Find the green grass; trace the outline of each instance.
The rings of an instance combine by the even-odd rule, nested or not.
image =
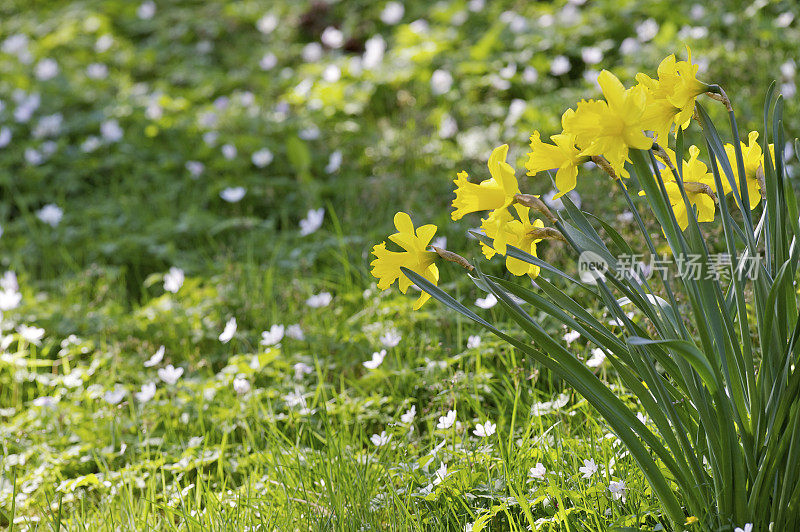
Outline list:
[[[508,505],[495,519],[496,526],[519,526],[526,522],[523,511],[509,499],[515,492],[529,497],[535,519],[562,521],[566,504],[574,520],[585,524],[615,522],[655,523],[655,503],[631,460],[581,399],[571,396],[564,406],[544,415],[531,415],[532,404],[551,399],[560,386],[502,346],[483,337],[480,349],[464,349],[464,330],[444,317],[412,314],[405,298],[386,293],[363,296],[339,283],[325,285],[338,293],[330,307],[309,311],[293,304],[295,315],[283,313],[284,321],[300,321],[307,340],[284,340],[280,348],[258,349],[255,331],[266,327],[276,310],[273,300],[287,294],[269,281],[272,271],[239,264],[226,275],[206,281],[189,278],[177,295],[157,295],[133,309],[121,308],[115,301],[113,272],[98,272],[91,295],[80,282],[66,283],[58,301],[40,299],[37,323],[49,331],[63,325],[63,301],[85,318],[85,341],[63,349],[46,337],[41,347],[12,343],[11,356],[26,363],[3,389],[3,444],[5,461],[24,459],[26,465],[9,468],[23,491],[35,482],[39,488],[18,498],[17,514],[23,524],[29,518],[54,519],[58,502],[70,509],[62,517],[76,527],[168,528],[182,522],[202,528],[239,527],[262,523],[271,529],[304,528],[449,529],[473,521],[485,508]],[[160,344],[167,346],[164,361],[185,367],[187,372],[174,387],[159,382],[156,396],[144,406],[131,395],[142,383],[157,380],[154,369],[141,366]],[[361,365],[391,322],[404,337],[377,370],[369,371]],[[228,314],[218,309],[228,307],[239,319],[240,331],[231,343],[223,346],[215,338]],[[607,481],[624,478],[630,490],[625,506],[608,498]],[[130,390],[119,405],[109,405],[101,394],[121,382]],[[498,433],[483,440],[471,435],[476,422],[496,421]],[[454,407],[462,427],[437,431],[438,418]],[[578,469],[587,458],[595,458],[601,469],[591,480],[581,480]],[[232,388],[234,375],[244,375],[253,385],[251,392],[239,397]],[[421,494],[443,462],[449,474],[429,495]],[[527,471],[539,461],[551,472],[544,481],[530,481]],[[30,400],[45,393],[60,399],[55,407],[31,407]],[[292,364],[302,360],[315,369],[310,375],[295,380]],[[418,409],[412,432],[398,418],[413,404]],[[387,446],[376,448],[368,437],[384,430],[393,437]],[[68,389],[62,374],[82,375],[83,384]],[[239,306],[236,302],[246,294],[263,303]],[[289,407],[288,394],[300,394],[305,402]],[[259,357],[261,368],[251,367],[253,356]],[[431,451],[441,442],[445,444],[432,458]],[[47,362],[35,369],[35,359]]]
[[[601,64],[629,83],[637,69],[653,73],[660,58],[691,43],[694,55],[709,62],[704,78],[721,83],[738,105],[744,126],[757,123],[765,82],[795,50],[797,24],[777,30],[773,21],[789,7],[773,2],[747,17],[734,5],[735,24],[722,23],[725,7],[710,7],[694,22],[687,2],[589,2],[575,20],[514,33],[501,13],[512,10],[532,21],[563,12],[564,3],[491,2],[477,13],[458,0],[407,3],[402,25],[380,23],[381,3],[340,1],[322,14],[300,2],[160,2],[153,20],[137,19],[135,4],[119,1],[38,2],[35,9],[19,0],[0,6],[0,41],[24,32],[35,60],[56,56],[61,71],[53,81],[39,81],[14,55],[0,52],[0,127],[10,127],[14,139],[0,151],[0,270],[17,272],[22,304],[2,313],[0,361],[0,526],[16,530],[387,530],[461,530],[486,514],[488,530],[602,530],[618,527],[653,530],[663,523],[655,497],[624,448],[591,408],[552,375],[485,334],[476,348],[465,347],[476,330],[432,301],[413,313],[411,296],[377,290],[368,272],[369,248],[387,236],[394,211],[407,210],[418,220],[446,225],[452,178],[460,168],[482,177],[486,150],[509,141],[514,159],[522,161],[531,130],[553,131],[564,108],[597,92],[584,75],[581,48],[596,45],[606,53]],[[321,62],[303,64],[301,50],[331,24],[362,41],[378,32],[387,40],[386,67],[363,75],[349,74],[350,51],[327,51]],[[625,205],[598,173],[578,185],[586,207],[628,234],[616,218]],[[41,165],[25,164],[25,148],[42,149],[44,140],[31,135],[40,117],[63,114],[56,152]],[[125,138],[86,154],[79,146],[110,117],[119,121]],[[618,45],[649,17],[659,21],[661,31],[635,54],[620,54]],[[30,123],[15,122],[13,91],[40,92],[43,101]],[[305,339],[284,338],[279,347],[260,347],[260,334],[275,324],[300,324]],[[443,287],[469,304],[486,294],[443,269]],[[445,232],[451,248],[477,256],[480,249],[465,236],[477,217]],[[363,366],[392,329],[403,336],[375,371]],[[450,69],[457,83],[447,95],[431,94],[429,78],[436,68]],[[317,80],[328,63],[342,68],[341,81],[316,84],[307,97],[295,89],[305,79]],[[322,229],[301,237],[297,226],[309,208],[326,208]],[[187,279],[176,295],[163,291],[163,275],[172,265],[184,269]],[[40,222],[35,213],[49,202],[59,204],[65,216],[56,228]],[[255,21],[271,10],[283,21],[269,37],[256,32]],[[219,96],[231,98],[212,129],[199,124]],[[575,65],[568,75],[548,75],[550,60],[566,54]],[[175,385],[162,383],[156,371],[170,363],[186,370]],[[22,323],[45,329],[40,346],[26,342],[17,331]],[[245,200],[228,205],[218,195],[227,186],[247,186]],[[274,161],[264,169],[252,165],[249,155],[264,146],[274,152]],[[542,258],[569,267],[559,243],[541,247]],[[90,81],[83,72],[94,61],[110,66],[107,79]],[[217,339],[229,317],[236,317],[239,329],[230,344]],[[438,133],[445,114],[457,120],[458,135],[441,139]],[[330,306],[310,309],[305,300],[323,291],[333,294]],[[505,122],[513,99],[529,102],[518,122]],[[133,395],[147,382],[157,382],[156,396],[144,404]],[[550,184],[521,176],[522,190],[545,193]],[[472,430],[489,419],[498,425],[495,435],[479,439]],[[263,73],[257,63],[267,51],[276,54],[280,66]],[[679,38],[686,25],[708,26],[709,36]],[[626,499],[617,501],[608,489],[610,481],[625,481]],[[342,168],[329,174],[325,169],[334,150],[343,152]],[[443,431],[436,423],[453,408],[459,424]],[[505,89],[497,73],[511,62],[518,66]],[[578,338],[570,348],[585,360],[593,347]],[[226,141],[236,144],[239,155],[230,161],[219,153]],[[163,344],[165,359],[153,368],[142,365]],[[97,38],[108,33],[115,41],[108,51],[96,52]],[[201,161],[206,171],[193,180],[185,161]],[[120,402],[110,405],[104,395],[120,386],[126,391]],[[593,458],[599,470],[587,479],[578,469]],[[428,34],[416,34],[408,23],[428,19]],[[232,388],[237,375],[252,387],[242,396]],[[524,65],[538,69],[538,81],[522,81]],[[540,461],[548,472],[541,481],[528,473]],[[392,438],[379,448],[369,438],[384,431]],[[413,404],[418,414],[410,425],[399,420]],[[201,140],[209,129],[220,135],[214,147]],[[317,139],[300,139],[312,124],[321,131]],[[160,117],[146,114],[151,99],[161,105]],[[542,406],[562,394],[567,400],[551,410]],[[567,333],[540,315],[553,333]],[[439,483],[436,472],[445,463],[448,474]],[[615,384],[617,376],[600,367],[604,378]],[[497,307],[479,312],[503,319]],[[312,372],[295,377],[298,362]],[[246,90],[256,103],[241,103]],[[790,98],[786,114],[798,111]]]

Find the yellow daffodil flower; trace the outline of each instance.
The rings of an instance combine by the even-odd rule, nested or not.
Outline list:
[[[694,110],[694,105],[696,97],[709,89],[707,85],[697,80],[696,75],[700,66],[691,63],[691,50],[687,47],[688,60],[678,62],[673,54],[662,60],[657,70],[659,79],[655,80],[640,72],[636,76],[639,85],[647,89],[647,108],[645,114],[645,121],[648,129],[654,132],[658,141],[663,143],[673,123],[685,129],[688,125]]]
[[[706,165],[698,159],[700,151],[698,147],[693,145],[689,149],[690,159],[682,162],[682,172],[684,188],[690,204],[697,207],[697,222],[709,222],[714,220],[715,212],[716,189],[713,174],[709,172]],[[688,226],[688,213],[676,179],[669,165],[660,172],[667,194],[680,229],[685,230]],[[676,161],[676,156],[674,151],[668,148],[664,148],[674,165]],[[639,193],[644,196],[644,191]]]
[[[587,157],[581,155],[581,150],[575,146],[575,135],[563,133],[549,137],[555,144],[549,144],[542,142],[538,131],[534,131],[530,139],[530,146],[532,151],[528,154],[528,160],[525,165],[529,175],[533,176],[544,170],[557,169],[555,181],[558,192],[553,199],[557,199],[575,188],[579,165],[587,161]],[[562,124],[573,114],[575,110],[569,109],[562,117]]]
[[[681,110],[675,118],[675,124],[681,124],[684,130],[694,111],[694,104],[697,97],[708,89],[708,85],[700,81],[696,77],[700,66],[692,63],[691,56],[691,51],[687,45],[687,61],[675,61],[675,68],[677,72],[677,79],[671,77],[669,89],[670,93],[668,98],[671,103]]]
[[[644,119],[647,97],[646,88],[640,85],[626,90],[621,82],[610,72],[603,70],[597,78],[606,101],[591,100],[579,102],[576,111],[564,117],[564,133],[574,135],[577,144],[581,149],[580,156],[604,155],[618,175],[628,176],[623,166],[628,157],[628,148],[647,150],[652,146],[652,139],[643,134],[646,127]]]
[[[503,219],[504,223],[499,225],[487,220],[481,226],[488,237],[493,239],[493,246],[482,245],[482,250],[487,259],[491,259],[497,253],[505,254],[508,244],[516,247],[536,257],[536,245],[542,238],[535,238],[538,229],[542,229],[544,225],[542,221],[537,219],[531,224],[530,219],[529,208],[516,203],[515,208],[521,220],[513,219],[510,213],[506,212]],[[517,276],[528,275],[532,278],[537,277],[540,271],[539,267],[510,256],[506,256],[506,267],[512,274]]]
[[[469,182],[467,172],[460,172],[454,182],[457,187],[455,191],[456,197],[451,204],[455,209],[451,215],[453,221],[461,219],[464,215],[469,213],[488,210],[501,211],[506,209],[513,202],[514,196],[520,192],[514,169],[506,160],[509,145],[505,144],[494,149],[488,161],[488,165],[491,178],[478,184]]]
[[[764,159],[762,147],[757,141],[759,134],[757,131],[751,131],[748,137],[748,145],[741,141],[741,148],[743,157],[748,194],[751,209],[754,209],[760,202],[762,197],[761,192],[761,184],[759,181],[759,168],[762,174],[760,179],[763,179],[763,171]],[[735,149],[731,143],[724,146],[731,167],[733,172],[733,179],[736,184],[737,190],[741,191],[739,182],[738,167],[736,160]],[[732,189],[728,179],[722,179],[725,194],[729,193]],[[773,152],[773,146],[770,144],[770,151]]]
[[[664,91],[659,86],[657,81],[650,78],[646,74],[638,73],[637,78],[640,85],[647,88],[646,108],[643,116],[643,120],[647,129],[653,131],[656,142],[665,144],[673,123],[680,110],[669,102]]]
[[[371,274],[379,280],[377,285],[379,289],[386,290],[397,280],[400,291],[405,294],[412,283],[410,279],[401,272],[400,267],[405,267],[425,278],[435,285],[439,282],[439,271],[434,261],[438,254],[426,249],[437,231],[436,225],[425,225],[415,229],[410,216],[404,212],[398,212],[393,219],[398,232],[387,237],[406,251],[400,252],[394,252],[386,249],[386,241],[373,246],[372,254],[376,257],[371,263],[372,269]],[[431,297],[423,291],[415,303],[413,309],[417,310]]]

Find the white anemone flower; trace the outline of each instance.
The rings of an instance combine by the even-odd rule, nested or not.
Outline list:
[[[583,459],[584,466],[580,467],[579,471],[584,479],[587,479],[591,477],[598,471],[598,467],[593,459]]]
[[[303,362],[298,362],[293,365],[294,372],[294,376],[296,380],[302,379],[304,375],[310,374],[314,371],[313,367]]]
[[[35,213],[39,219],[39,220],[53,227],[57,227],[63,218],[63,210],[55,204],[47,204]]]
[[[113,390],[108,390],[104,395],[104,400],[111,405],[115,405],[121,402],[124,397],[126,393],[125,388],[118,384]]]
[[[292,324],[287,327],[285,333],[286,336],[295,340],[301,341],[305,339],[305,336],[303,331],[299,324]]]
[[[42,328],[22,324],[17,327],[17,331],[22,338],[29,343],[37,345],[41,345],[41,341],[46,331]]]
[[[365,368],[373,370],[378,368],[383,362],[386,356],[387,352],[384,348],[382,351],[373,352],[371,359],[362,363]]]
[[[442,69],[437,69],[432,73],[431,80],[431,88],[434,95],[443,95],[451,90],[453,82],[453,77],[450,72]]]
[[[180,367],[176,368],[171,364],[170,364],[164,368],[160,368],[157,372],[160,379],[164,382],[170,385],[174,385],[180,378],[184,372],[184,368]]]
[[[175,267],[171,267],[169,271],[164,276],[164,290],[173,293],[177,293],[183,285],[185,279],[185,275],[182,269]]]
[[[456,410],[449,410],[445,416],[440,416],[438,420],[437,427],[439,429],[448,429],[452,427],[456,420]]]
[[[341,166],[343,159],[343,155],[340,150],[336,150],[330,154],[328,162],[325,168],[326,173],[331,174],[337,172]]]
[[[497,297],[490,293],[484,298],[480,298],[476,299],[475,304],[479,307],[483,309],[489,309],[495,306],[498,302]]]
[[[139,5],[137,9],[137,15],[140,19],[145,20],[149,20],[153,18],[156,12],[156,5],[154,1],[148,0]]]
[[[267,35],[271,33],[278,27],[279,21],[278,17],[275,14],[269,13],[263,16],[257,21],[256,26],[259,32],[263,34]]]
[[[473,435],[483,438],[488,437],[492,435],[496,432],[496,424],[492,423],[492,422],[488,420],[482,424],[478,423],[473,431]]]
[[[251,390],[251,386],[249,382],[246,378],[238,377],[233,380],[233,389],[238,395],[242,395],[247,394]]]
[[[306,300],[306,305],[312,308],[320,308],[328,306],[332,300],[332,295],[328,292],[323,291],[318,294],[313,295]]]
[[[377,447],[381,447],[387,444],[391,439],[391,435],[387,435],[385,430],[378,434],[373,434],[370,438],[371,442]]]
[[[220,198],[229,203],[236,203],[242,200],[246,193],[246,188],[239,186],[237,187],[228,187],[220,191]]]
[[[58,75],[59,71],[58,63],[54,59],[46,58],[41,60],[35,65],[34,72],[37,79],[41,81],[46,81],[51,79]]]
[[[586,365],[591,368],[596,368],[602,366],[606,358],[606,353],[600,348],[594,348],[591,352],[591,358],[586,361]]]
[[[262,148],[252,154],[251,158],[252,162],[255,166],[259,168],[263,168],[267,166],[272,162],[274,157],[272,152],[267,148]]]
[[[278,59],[276,55],[271,52],[266,52],[262,57],[259,62],[259,66],[262,70],[267,71],[271,70],[278,65]]]
[[[100,132],[103,139],[110,143],[114,143],[120,141],[122,138],[124,133],[117,120],[111,119],[101,123]]]
[[[137,401],[141,403],[146,403],[150,401],[154,396],[156,391],[156,385],[153,381],[149,383],[146,383],[141,386],[141,390],[139,392],[135,392],[134,395]]]
[[[530,468],[529,472],[529,476],[535,479],[540,480],[544,480],[546,473],[546,469],[543,464],[539,462],[534,467]]]
[[[569,345],[575,341],[581,336],[579,332],[574,330],[570,330],[570,331],[565,334],[564,333],[563,339],[567,344],[568,345]]]
[[[397,1],[391,1],[386,4],[380,15],[380,18],[383,23],[389,25],[397,25],[402,19],[405,12],[404,5]]]
[[[320,37],[321,42],[326,46],[330,48],[337,49],[343,46],[345,41],[343,33],[338,29],[329,25],[322,33]]]
[[[238,151],[235,145],[229,143],[225,143],[221,148],[222,153],[224,158],[228,160],[234,159],[237,155]]]
[[[402,335],[396,330],[392,329],[383,334],[379,339],[382,345],[388,348],[394,347],[398,345],[402,339]]]
[[[623,479],[619,481],[611,481],[608,488],[612,496],[616,500],[620,500],[625,501],[625,493],[627,488]]]
[[[324,219],[325,210],[323,207],[318,209],[312,209],[307,212],[306,218],[302,219],[299,224],[300,226],[300,232],[301,236],[306,236],[314,233],[321,227]]]
[[[269,331],[263,331],[261,336],[262,336],[260,343],[263,346],[270,346],[275,345],[280,343],[283,338],[285,333],[285,329],[284,325],[278,324],[273,324]]]
[[[236,332],[237,328],[237,322],[235,317],[231,317],[228,321],[225,326],[223,332],[218,336],[219,340],[223,343],[228,343],[233,337]]]
[[[144,367],[152,367],[160,363],[163,359],[165,352],[165,346],[161,345],[158,349],[148,360],[143,363]]]

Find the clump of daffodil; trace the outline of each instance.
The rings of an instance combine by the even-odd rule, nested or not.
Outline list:
[[[654,132],[657,140],[663,142],[668,134],[673,123],[685,130],[693,114],[695,100],[697,96],[708,90],[708,85],[696,79],[699,66],[691,62],[691,50],[687,47],[687,61],[677,61],[673,53],[662,61],[657,69],[658,79],[653,79],[643,73],[637,73],[636,78],[640,86],[646,88],[647,103],[644,117],[646,128]]]
[[[697,222],[709,222],[714,220],[717,197],[713,173],[708,172],[706,164],[699,160],[699,147],[692,145],[689,149],[690,159],[682,162],[682,175],[685,192],[690,204],[697,208]],[[667,166],[661,173],[665,188],[677,222],[682,231],[688,227],[688,213],[675,176],[672,170],[672,164],[676,161],[675,152],[668,148],[663,148],[669,158]],[[644,191],[639,193],[644,196]]]
[[[757,131],[751,131],[748,137],[748,145],[741,141],[741,148],[743,157],[745,173],[745,178],[747,185],[750,208],[754,209],[761,200],[762,196],[761,192],[764,186],[763,179],[763,173],[764,159],[762,147],[757,141],[759,134]],[[737,190],[741,192],[734,145],[730,144],[724,146],[733,174],[733,179],[736,184]],[[723,179],[723,188],[726,195],[733,189],[727,179]],[[772,152],[773,148],[771,143],[769,147]]]
[[[484,223],[481,227],[489,238],[493,239],[492,247],[481,243],[483,253],[487,259],[491,259],[496,253],[506,254],[508,245],[512,245],[531,255],[536,256],[536,244],[543,238],[544,223],[537,218],[531,224],[529,208],[517,203],[514,207],[520,219],[514,219],[508,211],[504,216],[503,223],[498,225]],[[506,255],[506,268],[515,276],[528,275],[532,278],[538,277],[540,267],[510,256]]]
[[[549,144],[542,141],[538,131],[534,131],[530,139],[530,146],[532,151],[528,154],[528,160],[525,165],[529,176],[533,176],[544,170],[557,169],[555,181],[558,192],[553,199],[557,199],[575,188],[579,165],[587,161],[588,157],[581,154],[581,150],[577,147],[575,135],[567,133],[556,134],[550,137],[554,144]],[[569,109],[562,116],[562,128],[566,120],[576,111]]]
[[[509,145],[505,144],[496,148],[492,152],[488,162],[488,166],[491,178],[483,181],[478,184],[469,182],[467,172],[459,172],[454,182],[457,187],[455,191],[456,197],[451,204],[455,209],[450,216],[455,221],[460,219],[467,214],[482,211],[494,211],[494,215],[499,218],[502,214],[514,200],[514,196],[520,192],[514,169],[506,160]]]
[[[394,217],[394,223],[398,232],[391,235],[387,238],[405,250],[400,252],[391,251],[386,249],[386,242],[382,242],[373,247],[372,254],[376,257],[371,263],[372,268],[371,274],[378,279],[378,288],[385,291],[397,280],[400,291],[405,294],[412,282],[399,268],[404,267],[422,276],[435,285],[439,282],[439,271],[434,261],[438,254],[427,249],[437,230],[436,226],[431,224],[422,226],[415,230],[413,223],[409,215],[404,212],[398,212]],[[431,297],[423,291],[415,303],[413,309],[417,310]]]
[[[582,156],[604,156],[618,175],[627,176],[624,165],[628,157],[629,148],[645,150],[652,146],[652,139],[645,134],[646,124],[644,119],[647,100],[646,87],[639,85],[628,89],[609,71],[603,70],[598,77],[598,82],[606,100],[581,100],[573,113],[566,113],[563,118],[564,134],[573,135]]]

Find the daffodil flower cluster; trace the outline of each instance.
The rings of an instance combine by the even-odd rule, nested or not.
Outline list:
[[[488,162],[489,177],[472,181],[464,171],[456,176],[452,220],[480,212],[482,234],[473,230],[487,259],[502,254],[509,274],[537,278],[534,290],[486,273],[457,254],[438,248],[426,249],[436,228],[426,225],[415,231],[406,213],[396,215],[397,234],[389,237],[407,252],[388,252],[384,242],[374,247],[373,273],[382,289],[397,281],[404,292],[412,283],[448,308],[489,331],[566,382],[602,415],[642,470],[672,529],[731,530],[734,523],[749,523],[742,529],[800,530],[800,473],[781,465],[800,463],[796,412],[800,409],[800,373],[796,367],[796,343],[800,326],[797,290],[800,226],[796,197],[787,172],[787,154],[768,143],[783,145],[782,97],[769,88],[764,108],[766,140],[754,131],[742,143],[731,103],[721,87],[697,81],[697,66],[670,56],[661,62],[656,79],[638,73],[634,87],[626,88],[611,72],[603,71],[598,78],[603,100],[583,100],[562,115],[562,131],[545,142],[535,130],[526,166],[529,175],[554,170],[559,197],[576,187],[580,166],[590,160],[611,178],[623,197],[652,256],[658,248],[637,204],[645,204],[660,227],[679,271],[676,277],[655,266],[646,274],[626,259],[627,237],[599,219],[602,231],[566,196],[557,217],[537,196],[521,190],[505,144],[493,150]],[[461,265],[473,273],[472,280],[515,322],[512,330],[494,316],[480,315],[437,286],[436,256]],[[578,256],[577,277],[537,258],[537,248],[546,239],[560,239]],[[725,105],[733,143],[724,144],[705,106],[695,100],[702,94]],[[573,345],[575,336],[557,334],[540,316],[557,321],[595,345],[587,361]],[[613,479],[608,488],[612,499],[626,502],[626,482]],[[604,374],[596,375],[599,360],[614,368],[618,385],[609,386]],[[719,207],[720,231],[707,238],[701,224],[714,221]],[[636,408],[630,408],[618,397],[620,388],[636,397]],[[561,282],[584,289],[576,300],[558,286]],[[693,120],[699,123],[702,135],[683,131]],[[489,436],[493,424],[476,428],[477,436]],[[686,140],[690,135],[705,140],[700,147]],[[547,471],[538,465],[530,474],[540,478]],[[642,189],[637,199],[627,178]],[[609,247],[601,233],[614,241]]]
[[[597,78],[605,100],[584,100],[578,103],[575,109],[568,109],[562,117],[562,132],[551,137],[553,144],[544,143],[536,130],[531,137],[531,149],[526,167],[531,177],[542,171],[557,168],[556,178],[557,198],[575,188],[578,167],[590,158],[603,157],[618,176],[628,177],[624,165],[630,148],[645,150],[651,148],[654,140],[664,143],[673,125],[686,128],[692,116],[695,98],[708,90],[708,86],[695,78],[699,67],[691,63],[691,55],[687,61],[677,61],[674,55],[665,58],[658,67],[658,76],[656,80],[642,73],[637,74],[637,86],[626,89],[616,76],[604,69]]]
[[[536,246],[542,239],[557,238],[561,235],[552,228],[548,230],[540,219],[532,219],[529,206],[519,203],[520,191],[513,167],[506,162],[508,145],[503,145],[493,150],[488,163],[490,178],[477,183],[470,182],[466,172],[460,172],[454,181],[456,188],[451,219],[458,220],[468,213],[490,211],[482,221],[481,228],[492,241],[492,246],[481,243],[485,257],[491,258],[496,254],[505,255],[509,244],[536,256]],[[406,251],[400,252],[389,251],[384,241],[373,247],[372,275],[378,279],[378,288],[384,290],[397,281],[402,294],[406,292],[411,282],[402,272],[402,266],[424,277],[436,286],[440,274],[434,262],[436,255],[452,262],[457,262],[471,270],[469,263],[462,257],[451,252],[437,248],[432,251],[426,249],[438,228],[434,225],[426,225],[415,229],[408,213],[398,212],[394,220],[398,232],[388,238]],[[539,267],[507,255],[506,268],[513,274],[519,276],[528,275],[534,279],[539,273]],[[424,291],[414,305],[415,310],[420,308],[430,297]]]
[[[697,222],[712,222],[715,217],[715,205],[718,200],[718,192],[713,175],[709,170],[706,164],[699,160],[700,149],[692,144],[688,149],[690,157],[688,161],[682,161],[682,179],[684,191],[691,206],[697,209]],[[763,181],[763,171],[764,159],[761,147],[757,142],[758,132],[754,131],[749,134],[749,144],[741,143],[741,147],[744,163],[746,181],[751,211],[760,203],[764,186]],[[673,170],[676,159],[675,152],[668,148],[661,148],[657,155],[667,167],[660,173],[676,219],[680,228],[684,231],[688,226],[688,214],[678,182]],[[734,145],[726,144],[725,149],[733,175],[729,177],[735,182],[738,190],[740,187]],[[729,179],[721,179],[724,196],[732,191]],[[774,149],[771,143],[770,150]],[[639,192],[643,196],[645,192]]]
[[[713,222],[718,198],[732,192],[731,180],[739,187],[735,150],[731,144],[725,146],[733,174],[724,178],[722,195],[717,191],[714,176],[701,160],[699,147],[689,146],[689,161],[677,161],[675,152],[666,147],[671,132],[686,128],[694,114],[696,98],[712,88],[697,79],[698,65],[692,63],[690,51],[687,46],[687,60],[681,62],[671,54],[659,64],[656,79],[640,72],[636,77],[637,84],[627,89],[613,73],[603,70],[597,79],[604,99],[583,100],[563,114],[561,119],[562,131],[550,137],[551,143],[543,141],[539,131],[534,131],[530,139],[530,150],[525,167],[529,176],[555,169],[556,200],[576,187],[579,166],[591,160],[616,179],[630,177],[624,165],[630,162],[629,150],[652,150],[666,166],[661,173],[668,199],[681,230],[688,227],[689,213],[687,208],[696,209],[698,222]],[[452,218],[455,222],[470,213],[484,212],[480,227],[491,243],[480,242],[483,253],[488,260],[497,254],[505,255],[506,268],[512,275],[538,277],[539,267],[506,254],[509,245],[537,257],[537,244],[544,239],[564,239],[557,230],[548,227],[531,212],[531,196],[522,195],[513,165],[507,162],[508,144],[493,149],[488,161],[489,178],[476,183],[463,171],[456,174]],[[432,251],[426,249],[438,228],[432,224],[415,229],[409,215],[401,212],[394,217],[397,231],[388,238],[406,251],[400,252],[389,251],[384,241],[373,248],[372,275],[379,279],[378,288],[385,290],[396,281],[404,294],[412,283],[402,272],[401,267],[405,267],[437,285],[439,274],[434,262],[437,255],[471,269],[467,261],[454,253],[436,248]],[[763,187],[763,156],[756,132],[751,132],[747,144],[741,144],[744,159],[745,179],[752,210],[761,201]],[[430,297],[423,292],[413,308],[417,309]],[[554,220],[542,203],[537,202],[538,210]],[[679,176],[674,175],[679,162]]]

